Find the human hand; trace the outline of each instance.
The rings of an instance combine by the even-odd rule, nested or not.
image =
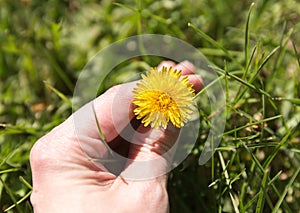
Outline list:
[[[113,87],[90,103],[81,108],[60,125],[39,140],[31,150],[30,161],[32,169],[33,189],[31,199],[35,212],[108,212],[168,212],[168,196],[166,191],[167,171],[168,163],[172,157],[172,153],[162,157],[175,143],[180,130],[170,125],[165,129],[152,129],[142,125],[134,119],[132,99],[133,99],[132,89],[136,86],[136,82],[132,82]],[[186,61],[177,65],[170,61],[159,64],[158,69],[164,66],[182,70],[183,75],[189,75],[189,80],[195,90],[199,91],[202,86],[201,79],[194,72],[194,66]],[[99,123],[102,132],[110,148],[116,153],[118,161],[109,163],[105,161],[111,154],[101,139],[96,123],[95,114]],[[139,163],[144,161],[142,169]],[[131,126],[128,121],[133,121]]]

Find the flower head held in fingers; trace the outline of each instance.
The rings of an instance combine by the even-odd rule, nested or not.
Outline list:
[[[194,90],[189,82],[187,76],[181,77],[181,71],[175,69],[163,67],[160,71],[155,68],[151,68],[151,70],[145,74],[142,74],[142,79],[133,90],[134,96],[133,102],[137,107],[133,110],[138,119],[142,119],[142,123],[146,126],[150,125],[153,128],[158,129],[161,125],[165,130],[170,121],[175,127],[180,128],[188,121],[189,116],[192,112],[191,108],[194,104],[193,98],[194,94]]]

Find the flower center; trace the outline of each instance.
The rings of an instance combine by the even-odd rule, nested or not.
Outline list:
[[[156,98],[154,106],[155,110],[155,111],[159,111],[166,115],[168,112],[169,111],[177,111],[179,110],[176,103],[174,101],[168,94],[164,93],[158,92]]]
[[[164,93],[160,93],[162,94],[159,94],[158,99],[157,97],[156,103],[160,110],[164,111],[167,110],[172,103],[173,101],[170,96]]]

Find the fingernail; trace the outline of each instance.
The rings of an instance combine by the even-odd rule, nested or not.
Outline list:
[[[194,66],[190,61],[186,60],[184,61],[183,61],[179,64],[181,65],[185,68],[191,71],[193,71],[195,67]]]
[[[160,70],[163,66],[168,67],[166,68],[173,67],[175,66],[175,63],[172,61],[164,61],[160,63],[157,68]]]

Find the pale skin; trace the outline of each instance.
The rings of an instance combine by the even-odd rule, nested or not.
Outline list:
[[[64,122],[36,142],[31,151],[30,160],[32,171],[33,191],[31,197],[32,204],[36,213],[43,213],[68,212],[77,213],[113,212],[168,212],[168,196],[166,188],[168,159],[162,158],[161,154],[166,152],[174,143],[179,132],[177,128],[171,126],[166,129],[154,130],[141,124],[137,127],[137,131],[150,133],[142,137],[132,138],[137,142],[128,146],[128,142],[118,139],[118,129],[126,126],[129,119],[134,118],[132,100],[133,96],[131,92],[137,82],[132,82],[113,87],[93,101],[95,112],[106,140],[113,150],[134,160],[125,164],[120,173],[116,175],[106,168],[105,164],[100,161],[96,163],[88,159],[88,155],[107,156],[107,150],[101,141],[97,126],[91,116],[83,116],[82,124],[75,128],[72,115]],[[160,158],[159,162],[144,169],[143,173],[147,172],[158,171],[159,176],[152,176],[139,181],[126,179],[126,173],[135,166],[135,161],[145,161]],[[200,77],[194,74],[194,66],[188,62],[182,62],[178,64],[168,61],[162,62],[158,67],[167,66],[182,70],[183,75],[188,75],[189,79],[197,93],[202,87],[202,82]],[[122,102],[117,116],[113,119],[112,108],[115,100]],[[78,137],[78,128],[80,128],[80,137]],[[122,93],[118,92],[121,88]]]

